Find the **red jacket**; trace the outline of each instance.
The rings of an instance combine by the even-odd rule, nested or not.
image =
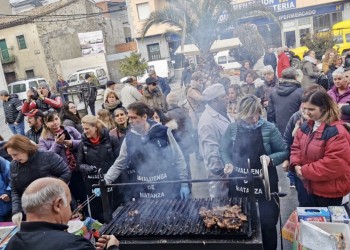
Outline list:
[[[278,61],[277,70],[277,74],[278,78],[282,78],[282,71],[285,69],[290,67],[290,63],[289,58],[283,51],[282,53],[278,55]]]
[[[314,121],[309,121],[308,123],[304,123],[297,132],[294,138],[294,142],[291,148],[291,171],[297,164],[302,167],[301,171],[304,178],[304,187],[311,193],[322,197],[335,198],[342,197],[350,192],[350,134],[344,126],[344,122],[340,121],[333,122],[331,125],[321,124],[319,128],[314,132],[312,132]]]

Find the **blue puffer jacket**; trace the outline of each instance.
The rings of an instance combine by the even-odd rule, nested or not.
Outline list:
[[[0,196],[4,194],[6,194],[10,197],[11,197],[10,178],[10,162],[6,160],[2,157],[0,157]],[[8,214],[11,210],[11,202],[6,202],[1,199],[0,200],[0,218]]]

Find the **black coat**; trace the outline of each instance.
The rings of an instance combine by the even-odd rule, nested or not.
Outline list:
[[[263,62],[265,66],[270,65],[275,69],[277,66],[277,60],[276,56],[273,52],[271,53],[267,53],[264,55]]]
[[[45,177],[56,177],[61,179],[67,183],[69,182],[71,176],[71,172],[66,164],[60,156],[53,152],[41,152],[37,151],[34,155],[30,156],[26,163],[21,163],[17,161],[13,160],[10,165],[11,183],[12,209],[12,213],[14,214],[22,211],[21,198],[23,193],[30,183],[37,179]]]
[[[32,250],[41,250],[45,249],[54,250],[62,250],[66,249],[75,250],[96,250],[92,243],[83,237],[72,234],[65,231],[69,226],[61,224],[56,224],[45,222],[23,222],[21,225],[20,231],[15,234],[10,240],[6,248],[8,250],[17,250],[21,249]],[[107,250],[115,250],[119,248],[115,246],[111,247]]]
[[[270,97],[270,100],[267,109],[267,120],[271,122],[275,123],[281,134],[284,134],[285,129],[288,122],[290,118],[293,114],[299,110],[301,104],[301,100],[303,91],[299,82],[295,80],[287,79],[281,79],[280,83],[276,90],[273,91]]]
[[[5,115],[5,122],[11,124],[12,124],[15,122],[20,123],[24,121],[24,117],[21,111],[22,109],[22,101],[18,99],[18,95],[16,94],[11,94],[8,100],[3,102],[3,107]]]

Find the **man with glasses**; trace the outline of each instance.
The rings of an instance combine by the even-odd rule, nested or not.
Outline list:
[[[62,107],[62,98],[58,95],[53,94],[50,90],[50,89],[49,85],[45,82],[41,82],[43,83],[39,83],[38,90],[38,91],[32,88],[27,91],[27,99],[23,104],[22,109],[22,113],[27,113],[33,109],[39,109],[43,112],[51,111],[55,110],[59,112],[61,107]]]
[[[149,107],[153,109],[157,108],[161,110],[162,112],[166,112],[167,111],[167,107],[164,94],[163,93],[161,89],[158,85],[158,81],[156,78],[150,77],[146,79],[146,85],[148,85],[143,88],[143,97],[142,101],[148,105]]]

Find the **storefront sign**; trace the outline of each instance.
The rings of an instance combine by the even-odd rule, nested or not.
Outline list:
[[[234,9],[238,10],[246,8],[250,5],[255,3],[259,3],[259,2],[267,7],[271,8],[274,12],[284,11],[286,10],[295,9],[296,7],[296,0],[268,0],[250,1],[246,1],[234,0],[232,1],[233,7]]]
[[[293,19],[306,17],[311,16],[318,15],[335,12],[343,11],[344,7],[342,3],[337,3],[339,4],[332,4],[320,6],[316,6],[304,8],[297,9],[283,12],[284,13],[278,13],[277,16],[279,21],[283,21]]]

